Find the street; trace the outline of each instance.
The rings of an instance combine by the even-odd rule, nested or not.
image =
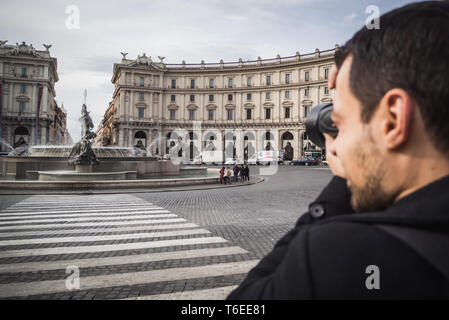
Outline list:
[[[307,210],[308,203],[315,198],[331,178],[330,169],[318,167],[279,166],[276,174],[264,177],[266,181],[252,185],[215,189],[168,192],[115,194],[0,196],[0,298],[65,299],[222,299],[243,280],[246,274],[294,224],[301,214]],[[250,175],[258,171],[258,167],[250,167]]]

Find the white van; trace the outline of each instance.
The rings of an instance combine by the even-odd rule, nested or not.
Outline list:
[[[249,159],[248,157],[247,163],[252,165],[257,164],[261,164],[266,165],[272,163],[279,163],[283,161],[282,155],[279,151],[275,151],[271,150],[269,151],[260,151],[256,154],[253,154]]]

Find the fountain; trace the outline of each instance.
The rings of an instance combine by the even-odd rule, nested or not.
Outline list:
[[[78,143],[72,146],[60,146],[38,145],[29,147],[25,141],[21,141],[7,156],[0,156],[0,190],[21,190],[32,190],[36,191],[53,190],[105,189],[128,188],[148,188],[198,184],[217,183],[219,174],[213,169],[208,173],[206,168],[194,168],[202,170],[193,170],[189,168],[182,168],[177,164],[169,160],[148,156],[144,144],[137,144],[134,148],[112,147],[98,147],[92,146],[92,141],[96,135],[92,130],[94,126],[84,101],[81,110],[82,131],[83,135]]]
[[[68,165],[74,166],[74,170],[39,171],[37,172],[38,180],[43,181],[93,181],[116,180],[125,180],[136,179],[137,175],[137,171],[123,171],[103,172],[95,170],[100,163],[93,150],[91,144],[96,135],[92,130],[94,125],[88,111],[85,102],[82,106],[81,114],[82,128],[83,135],[80,141],[73,146],[69,155]],[[54,148],[50,148],[50,152],[54,153]]]

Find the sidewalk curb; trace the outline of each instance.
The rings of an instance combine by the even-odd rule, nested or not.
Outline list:
[[[62,195],[69,194],[78,195],[101,194],[112,194],[135,193],[146,193],[169,192],[191,191],[195,191],[217,189],[235,187],[240,187],[249,186],[266,181],[266,179],[260,176],[252,175],[253,181],[242,184],[223,185],[214,183],[193,185],[186,185],[182,187],[162,188],[149,188],[141,187],[143,188],[120,189],[108,189],[62,190],[28,190],[0,189],[0,196],[5,195]]]

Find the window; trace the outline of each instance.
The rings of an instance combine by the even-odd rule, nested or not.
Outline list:
[[[171,81],[171,88],[174,89],[176,88],[176,81],[177,80],[173,79]]]
[[[228,78],[228,87],[231,88],[233,87],[233,78]]]
[[[21,87],[20,92],[23,94],[27,93],[26,92],[26,85],[25,84],[21,84]]]
[[[327,94],[325,95],[329,94],[329,90],[327,86],[325,87],[324,88],[324,94]]]
[[[170,120],[175,120],[175,114],[176,110],[172,109],[170,109]]]
[[[139,100],[142,101],[144,100],[144,94],[145,93],[141,92],[139,94]]]
[[[233,120],[233,111],[232,109],[228,109],[227,112],[227,119],[229,120]]]
[[[190,84],[190,88],[193,89],[195,88],[195,79],[191,79]]]
[[[252,110],[248,108],[246,110],[246,119],[249,120],[251,119],[252,112],[251,112]]]
[[[232,94],[228,94],[228,101],[232,101],[233,99],[233,95]]]
[[[271,109],[269,108],[265,108],[265,119],[270,119],[271,117]]]
[[[214,95],[209,95],[209,102],[213,102],[214,100]]]
[[[266,100],[269,100],[271,97],[270,92],[266,92]]]
[[[195,110],[189,110],[189,120],[194,120],[194,116]]]
[[[250,87],[252,82],[252,78],[250,77],[248,77],[247,80],[247,86]]]
[[[190,95],[190,100],[191,102],[195,101],[195,96],[194,95]]]
[[[138,108],[138,118],[140,119],[144,118],[144,108]]]
[[[212,109],[211,108],[208,112],[208,118],[209,120],[213,120],[214,118],[214,110]]]
[[[268,130],[265,134],[265,140],[271,140],[271,134]]]
[[[288,99],[290,98],[290,91],[285,91],[285,98]]]
[[[176,96],[175,95],[171,95],[171,102],[175,102],[176,101],[175,98]]]
[[[252,94],[248,93],[250,94],[247,94],[247,99],[249,102],[252,98]]]
[[[144,86],[144,81],[145,83],[144,77],[140,77],[140,86]]]
[[[304,117],[307,117],[308,112],[309,108],[308,106],[304,106]]]
[[[266,85],[271,85],[271,76],[267,75],[266,78]]]
[[[304,95],[307,97],[309,96],[309,88],[306,88],[305,91]]]
[[[214,79],[210,79],[209,83],[209,87],[212,88],[214,88]]]
[[[290,74],[286,74],[285,77],[285,83],[288,84],[290,83]]]
[[[305,81],[309,81],[310,79],[309,75],[309,71],[306,71],[305,74]]]
[[[24,101],[20,101],[19,104],[19,114],[21,114],[25,113],[26,103]]]
[[[27,68],[22,68],[22,77],[26,77],[27,75]]]
[[[329,75],[329,68],[326,68],[325,71],[325,79],[328,79]]]
[[[286,107],[285,110],[285,118],[290,118],[290,107]]]

